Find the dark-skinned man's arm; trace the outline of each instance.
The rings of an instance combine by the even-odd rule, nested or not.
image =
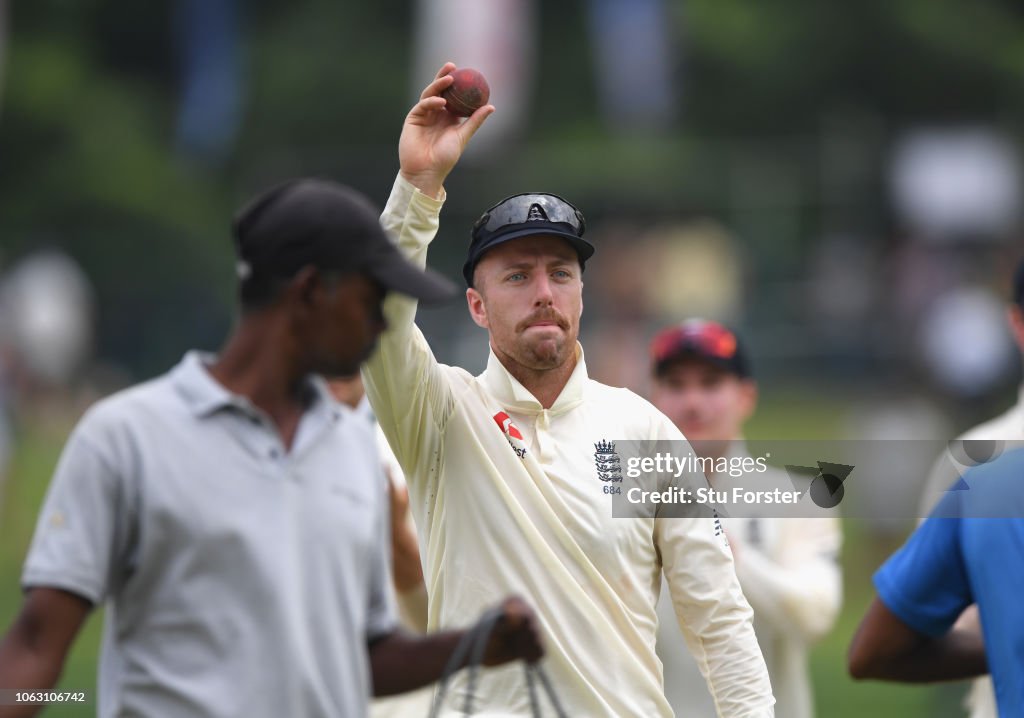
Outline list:
[[[54,588],[38,587],[28,590],[21,610],[0,643],[0,689],[20,691],[35,691],[53,688],[59,679],[67,653],[92,607],[90,602],[72,593]],[[0,718],[25,718],[36,715],[42,707],[29,705],[0,705]]]
[[[369,647],[369,652],[375,697],[385,696],[414,690],[437,681],[466,631],[440,632],[418,637],[398,630],[372,642]],[[537,661],[544,651],[540,635],[539,623],[532,609],[521,599],[512,596],[501,604],[501,614],[494,626],[484,653],[483,666],[495,666],[518,660]]]
[[[955,628],[936,639],[918,632],[906,624],[876,596],[855,635],[848,652],[848,668],[852,677],[859,680],[870,679],[915,683],[966,679],[989,673],[984,644],[980,630]]]
[[[919,683],[964,679],[984,674],[989,671],[980,625],[955,625],[962,612],[975,601],[970,580],[971,565],[963,549],[963,533],[966,519],[932,517],[920,525],[901,548],[890,557],[873,577],[877,593],[851,643],[848,655],[848,669],[853,678]]]

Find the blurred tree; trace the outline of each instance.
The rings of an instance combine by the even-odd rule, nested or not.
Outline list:
[[[397,166],[393,144],[408,104],[413,14],[412,0],[341,4],[330,0],[247,0],[243,2],[248,84],[241,102],[242,130],[223,166],[195,167],[175,158],[174,129],[178,84],[172,50],[174,0],[140,4],[126,0],[38,0],[12,4],[0,129],[0,260],[43,244],[56,244],[75,256],[100,289],[100,352],[146,374],[162,370],[189,344],[210,345],[229,322],[233,281],[228,227],[232,211],[249,193],[291,174],[329,174],[361,186],[381,203]],[[1010,0],[869,0],[841,5],[803,0],[751,3],[740,0],[687,0],[669,4],[683,50],[684,106],[673,132],[656,140],[611,138],[600,121],[583,2],[541,4],[534,110],[524,143],[496,155],[490,165],[466,169],[454,178],[448,231],[460,236],[438,260],[455,262],[469,217],[486,202],[526,186],[556,187],[599,216],[616,209],[656,216],[710,211],[721,216],[735,202],[736,161],[773,194],[769,202],[791,202],[784,190],[817,181],[813,141],[824,121],[858,112],[886,119],[883,133],[922,119],[996,121],[1017,131],[1024,116],[1018,69],[1024,65],[1024,6]],[[740,236],[757,232],[765,246],[797,245],[816,226],[815,207],[798,205],[786,210],[800,217],[750,217]]]
[[[1006,113],[1017,119],[1024,108],[1018,89],[1020,68],[1024,63],[1024,6],[1003,0],[984,0],[966,5],[948,0],[868,0],[840,5],[803,0],[753,4],[738,0],[686,0],[685,7],[691,79],[687,123],[692,129],[767,132],[797,132],[815,129],[822,115],[846,107],[866,107],[897,120],[926,117],[958,119]]]

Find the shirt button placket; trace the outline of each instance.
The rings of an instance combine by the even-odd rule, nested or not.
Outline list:
[[[550,417],[549,413],[546,409],[539,412],[536,422],[536,440],[538,456],[541,463],[549,463],[550,457],[546,456],[546,448],[550,443],[548,440],[548,434],[550,427]]]

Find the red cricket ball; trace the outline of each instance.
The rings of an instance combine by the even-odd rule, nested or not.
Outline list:
[[[490,90],[487,81],[479,71],[469,68],[454,69],[451,74],[455,81],[440,95],[447,100],[446,109],[453,114],[460,117],[467,117],[480,107],[488,102]]]

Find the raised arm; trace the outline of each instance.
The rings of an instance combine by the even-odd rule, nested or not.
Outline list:
[[[454,82],[450,74],[456,66],[449,62],[442,66],[433,80],[422,92],[420,98],[407,115],[399,142],[400,175],[421,192],[433,198],[441,199],[444,180],[454,167],[471,138],[495,108],[491,105],[484,105],[464,121],[445,110],[446,100],[439,95]]]
[[[427,474],[424,460],[433,460],[435,448],[453,407],[450,387],[422,334],[415,325],[416,302],[404,296],[389,295],[383,304],[388,329],[381,337],[379,349],[364,366],[363,375],[371,405],[385,435],[414,491],[417,478]],[[444,109],[445,101],[439,94],[453,82],[449,74],[455,65],[446,63],[406,117],[399,143],[400,172],[381,219],[382,224],[410,260],[422,266],[426,265],[427,247],[437,232],[440,210],[444,200],[443,183],[472,136],[494,109],[488,104],[463,122]]]

